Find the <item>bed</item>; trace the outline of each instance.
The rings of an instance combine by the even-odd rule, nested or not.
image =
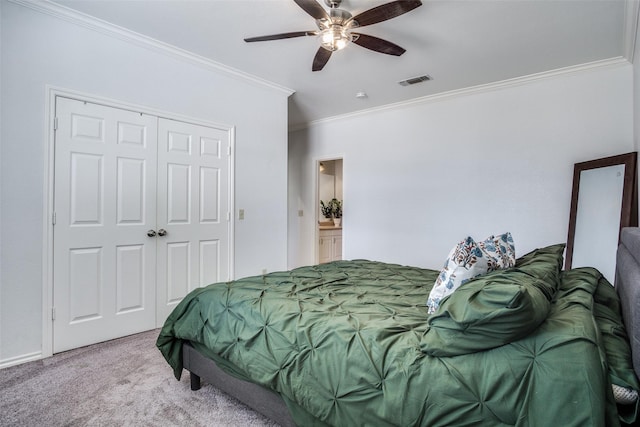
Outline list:
[[[184,368],[190,372],[192,389],[198,389],[202,378],[284,426],[454,426],[475,425],[500,426],[612,426],[635,422],[638,410],[638,382],[635,372],[640,372],[640,316],[634,309],[640,302],[640,233],[637,228],[623,229],[615,290],[597,270],[585,267],[562,272],[564,245],[543,247],[518,258],[515,267],[493,271],[468,282],[444,299],[436,312],[428,316],[425,303],[439,271],[364,260],[340,261],[210,285],[191,292],[172,312],[158,336],[157,345],[179,380]],[[633,339],[627,339],[625,323]]]

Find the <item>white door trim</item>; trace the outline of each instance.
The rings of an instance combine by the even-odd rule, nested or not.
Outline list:
[[[229,132],[230,142],[229,181],[229,209],[230,213],[229,232],[229,277],[234,278],[234,243],[235,229],[234,219],[235,159],[235,127],[165,111],[64,88],[48,85],[45,88],[45,113],[44,121],[47,132],[44,139],[43,208],[43,248],[42,307],[42,351],[39,358],[49,357],[53,354],[53,248],[54,182],[55,146],[55,134],[54,130],[56,97],[60,96],[126,110],[130,110],[163,118],[221,129]],[[32,355],[31,359],[38,358]]]

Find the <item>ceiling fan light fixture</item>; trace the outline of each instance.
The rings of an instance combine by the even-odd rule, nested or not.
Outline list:
[[[322,70],[330,58],[333,52],[344,48],[351,42],[360,46],[376,52],[396,56],[402,55],[406,50],[400,46],[386,40],[360,33],[352,33],[351,30],[389,20],[409,12],[422,5],[422,0],[395,0],[369,9],[354,16],[350,12],[339,8],[343,0],[323,0],[329,8],[329,12],[316,0],[292,0],[303,10],[314,19],[319,30],[313,31],[298,31],[254,37],[244,38],[245,42],[255,42],[293,38],[307,36],[314,36],[318,37],[320,45],[313,59],[312,71],[318,71]]]
[[[320,43],[322,47],[332,52],[343,49],[347,44],[353,40],[353,37],[349,30],[342,26],[338,25],[333,25],[321,31],[319,35],[320,39]]]

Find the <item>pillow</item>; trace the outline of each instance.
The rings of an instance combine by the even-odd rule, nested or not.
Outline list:
[[[434,314],[442,299],[454,292],[459,286],[474,278],[496,269],[512,267],[515,263],[515,250],[512,235],[508,232],[496,237],[492,235],[480,243],[476,243],[470,236],[455,246],[450,253],[431,291],[427,302],[428,314]]]
[[[546,318],[551,308],[551,302],[560,283],[560,274],[563,258],[564,245],[556,245],[534,251],[517,260],[515,268],[494,271],[474,280],[461,287],[442,301],[438,312],[428,318],[428,326],[421,340],[421,349],[424,353],[434,356],[453,356],[487,350],[515,341],[526,336],[536,329]]]
[[[431,291],[427,301],[428,313],[430,314],[436,311],[442,299],[454,292],[459,286],[473,278],[488,272],[488,259],[486,253],[481,250],[471,236],[460,242],[451,250],[439,275]]]
[[[514,266],[516,262],[516,257],[514,243],[511,233],[507,232],[499,236],[491,236],[482,242],[478,243],[478,246],[488,255],[489,263],[489,271],[491,271],[503,268],[509,268]]]

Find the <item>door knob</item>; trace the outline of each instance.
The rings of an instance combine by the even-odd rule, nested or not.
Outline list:
[[[164,236],[167,235],[167,231],[164,229],[159,229],[158,231],[158,235],[160,236]]]
[[[156,235],[156,231],[151,229],[147,231],[147,236],[150,237],[155,237]]]

